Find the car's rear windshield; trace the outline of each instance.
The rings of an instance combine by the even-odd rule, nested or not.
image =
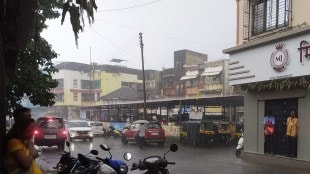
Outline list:
[[[103,124],[101,123],[90,123],[91,126],[103,126]]]
[[[63,119],[59,118],[39,118],[37,121],[37,126],[40,128],[45,128],[56,129],[63,128],[64,124]]]
[[[71,127],[88,127],[90,126],[86,123],[88,122],[68,122],[70,128]]]
[[[158,123],[150,123],[148,126],[148,128],[153,129],[161,128],[160,124]]]

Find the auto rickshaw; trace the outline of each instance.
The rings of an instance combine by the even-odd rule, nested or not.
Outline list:
[[[183,145],[197,145],[195,144],[199,143],[199,130],[200,122],[202,121],[185,121],[181,123],[180,143]]]
[[[198,142],[200,143],[196,145],[213,145],[214,143],[215,137],[216,133],[215,135],[214,125],[212,121],[203,121],[200,123],[199,136],[198,135],[199,139]]]
[[[236,124],[232,122],[222,121],[217,121],[213,123],[217,126],[217,131],[216,129],[217,136],[216,134],[217,140],[217,142],[227,144],[231,144],[235,138],[236,132]]]
[[[180,133],[180,142],[183,146],[184,145],[187,143],[187,129],[188,125],[186,121],[184,122],[182,122],[180,126],[180,130],[181,128]]]

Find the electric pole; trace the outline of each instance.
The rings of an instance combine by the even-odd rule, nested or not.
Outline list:
[[[143,97],[144,101],[143,106],[143,115],[142,119],[147,119],[146,104],[146,95],[145,82],[145,78],[144,63],[144,59],[143,50],[144,46],[142,38],[142,34],[140,31],[139,35],[140,41],[141,54],[142,60],[142,67],[143,83]]]

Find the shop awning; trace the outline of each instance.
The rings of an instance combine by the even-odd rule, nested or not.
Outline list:
[[[198,70],[194,71],[187,71],[185,75],[186,76],[181,77],[180,81],[181,80],[185,80],[192,79],[196,78],[198,74]]]
[[[204,72],[200,75],[204,76],[212,76],[217,75],[221,73],[223,69],[223,66],[218,66],[216,67],[211,67],[205,68]]]
[[[181,77],[180,81],[181,80],[187,80],[196,78],[198,76],[192,76],[194,75],[190,76],[185,76]]]

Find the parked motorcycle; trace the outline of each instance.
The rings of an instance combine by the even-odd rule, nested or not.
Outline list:
[[[61,157],[55,168],[58,174],[65,174],[76,173],[77,170],[78,172],[78,168],[82,166],[79,160],[71,155],[70,147],[70,143],[67,141],[66,140],[66,145],[69,150],[63,152],[65,153],[61,154]],[[96,155],[98,155],[98,151],[94,150],[91,150],[87,155],[91,154]]]
[[[69,150],[67,151],[69,152],[65,151],[63,152],[65,153],[61,154],[61,157],[55,168],[56,169],[58,174],[65,174],[70,173],[71,170],[75,164],[76,160],[76,158],[72,157],[71,154],[70,148],[70,144],[67,140],[66,142],[66,145]]]
[[[100,148],[105,151],[109,152],[110,156],[109,158],[104,158],[104,159],[99,157],[95,157],[98,159],[102,161],[103,163],[108,165],[114,169],[117,173],[118,174],[127,174],[128,172],[128,167],[126,163],[121,160],[114,160],[112,159],[112,155],[110,151],[110,147],[108,145],[104,144],[100,144]]]
[[[110,126],[110,127],[106,129],[107,128],[103,128],[103,136],[106,138],[110,138],[108,137],[113,136],[115,138],[119,138],[121,135],[121,131],[116,129],[112,126]]]
[[[79,168],[75,171],[75,173],[88,174],[95,174],[93,173],[102,174],[127,174],[128,172],[128,168],[127,164],[120,160],[114,160],[112,159],[112,155],[110,151],[110,147],[108,145],[104,144],[100,144],[100,148],[105,151],[109,151],[110,157],[106,158],[101,158],[97,156],[96,155],[96,160],[91,159],[88,157],[82,154],[78,154],[78,160],[81,164]]]
[[[131,171],[139,169],[140,170],[146,170],[144,174],[169,174],[169,170],[166,167],[169,165],[167,164],[175,165],[175,162],[168,162],[166,159],[165,155],[170,151],[175,152],[178,150],[178,146],[176,144],[172,144],[171,146],[170,144],[170,150],[164,154],[164,157],[162,158],[159,156],[151,156],[147,157],[142,160],[138,158],[135,158],[139,160],[139,162],[137,163],[133,163],[132,166]],[[133,157],[131,153],[126,152],[123,156],[124,156],[124,159],[128,161],[136,157]]]
[[[241,154],[242,149],[243,151],[244,145],[244,137],[243,133],[242,133],[238,141],[238,143],[236,149],[236,153],[235,151],[236,156],[240,156]]]
[[[108,165],[103,163],[99,157],[96,157],[99,159],[95,160],[91,159],[88,157],[82,154],[78,154],[78,161],[80,162],[80,166],[73,172],[76,174],[117,174],[117,173],[113,168]]]

